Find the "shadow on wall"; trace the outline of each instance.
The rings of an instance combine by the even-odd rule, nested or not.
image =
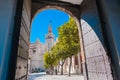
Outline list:
[[[85,53],[86,60],[87,70],[89,80],[94,80],[92,79],[98,80],[96,79],[105,80],[113,80],[112,77],[111,72],[112,74],[110,64],[107,54],[107,53],[101,40],[103,36],[102,35],[100,27],[100,25],[94,26],[93,27],[89,25],[86,21],[82,19],[81,22],[82,31],[83,35],[83,38]],[[89,21],[94,24],[94,19],[93,22]]]

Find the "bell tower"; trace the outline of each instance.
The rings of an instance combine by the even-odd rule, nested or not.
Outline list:
[[[54,44],[54,34],[52,32],[52,26],[50,22],[48,29],[48,34],[46,36],[46,41],[47,51],[51,51],[50,50]]]

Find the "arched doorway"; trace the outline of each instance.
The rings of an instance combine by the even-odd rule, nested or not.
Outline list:
[[[12,74],[10,73],[14,72],[15,64],[16,64],[16,60],[17,54],[16,56],[17,48],[18,46],[16,44],[18,41],[19,32],[21,21],[17,19],[20,18],[21,18],[22,11],[21,6],[22,8],[22,2],[20,1],[19,7],[16,9],[19,11],[16,11],[17,13],[15,16],[15,11],[13,8],[11,11],[10,9],[11,13],[7,13],[12,15],[12,17],[16,16],[15,19],[16,20],[14,24],[15,24],[14,27],[15,29],[16,30],[12,30],[15,31],[14,34],[14,36],[13,34],[11,38],[11,33],[10,35],[8,31],[7,33],[6,31],[5,35],[9,36],[11,41],[6,40],[8,39],[7,37],[3,37],[2,35],[2,39],[5,41],[6,41],[2,47],[5,47],[5,49],[2,49],[2,53],[6,53],[4,54],[2,54],[2,58],[1,58],[2,60],[0,61],[4,61],[2,63],[2,69],[1,73],[2,72],[6,74],[5,76],[8,75],[8,76],[11,75],[13,79],[14,73]],[[93,19],[94,15],[89,14],[88,15],[88,16],[86,17],[85,17],[87,14],[86,12],[88,12],[93,10],[95,9],[90,9],[87,11],[85,9],[91,6],[91,4],[89,4],[89,0],[86,7],[85,5],[87,4],[82,4],[81,7],[82,10],[79,10],[80,8],[80,6],[68,5],[64,7],[69,7],[69,9],[74,9],[70,7],[73,7],[78,9],[78,11],[80,11],[83,13],[81,14],[82,13],[78,14],[77,12],[75,16],[77,16],[77,19],[78,17],[80,22],[80,20],[79,16],[80,17],[83,18],[86,22],[91,25],[92,24],[90,24],[92,20],[90,19]],[[117,79],[119,78],[119,74],[116,73],[119,72],[119,59],[118,61],[119,56],[116,56],[119,51],[116,53],[117,52],[113,52],[115,53],[115,57],[113,53],[112,56],[108,57],[111,58],[112,58],[113,62],[112,63],[115,69],[114,71],[113,69],[114,73],[118,74],[117,75]],[[119,39],[113,38],[112,41],[110,36],[110,38],[111,42],[115,44],[117,42],[115,41],[114,40],[114,39],[117,40]],[[6,30],[5,31],[9,29],[7,28],[13,29],[13,26],[9,27],[8,26],[4,27],[8,29],[4,29]],[[28,15],[30,14],[31,10],[30,12],[30,5],[29,5],[27,9],[29,14]],[[5,60],[5,55],[7,55],[10,54],[10,57]],[[115,48],[115,49],[119,50],[119,48],[118,47],[114,45],[113,49]],[[95,6],[97,10],[98,11],[94,13],[97,14],[99,13],[97,7]],[[19,5],[13,1],[12,4]],[[29,1],[25,3],[27,3],[27,4],[31,4],[31,2]],[[8,51],[11,51],[9,52],[5,52],[5,51],[6,47]],[[12,19],[8,19],[11,20],[12,20],[12,25],[14,20],[14,18]],[[102,39],[102,41],[100,37],[101,43],[103,41],[104,44],[104,39]],[[50,4],[53,5],[58,5],[55,1],[55,4]],[[30,19],[31,17],[29,16],[29,21],[28,21],[29,23],[31,19]],[[89,73],[88,72],[89,79],[92,74],[91,73],[89,77]],[[41,6],[44,6],[42,7],[47,6],[43,4],[43,5],[41,4]],[[92,0],[93,2],[96,2],[96,0]],[[9,44],[8,46],[7,43],[11,43],[12,45]],[[12,65],[10,65],[6,64],[4,63],[8,63]],[[31,8],[34,9],[36,12],[36,8]],[[87,17],[88,17],[90,18],[87,20],[84,19],[87,19]],[[109,49],[112,51],[113,51],[115,50]],[[6,73],[4,72],[8,71],[8,73]],[[12,49],[9,47],[12,46]],[[36,6],[37,8],[40,6]],[[105,50],[108,48],[107,46]],[[88,0],[83,1],[85,2]],[[105,2],[108,4],[110,3]],[[98,19],[99,21],[100,19],[98,18],[97,16]],[[4,79],[3,77],[5,77],[3,76],[2,79]],[[75,10],[73,12],[77,10],[75,9]],[[108,15],[107,12],[106,15]],[[83,16],[81,17],[80,15],[81,15]],[[17,26],[17,27],[16,29],[15,27]],[[112,47],[112,46],[113,45],[109,46]],[[13,63],[13,64],[10,63],[14,62]],[[5,67],[6,65],[8,66],[6,67]],[[4,66],[5,68],[5,69],[4,71]],[[116,20],[115,17],[114,19]],[[105,25],[107,24],[102,24]],[[113,33],[112,31],[111,34]],[[84,39],[83,42],[84,44]],[[97,3],[93,3],[95,4]],[[27,5],[25,4],[23,4],[25,5]],[[14,7],[13,5],[12,7]],[[83,8],[84,6],[84,10]],[[98,16],[100,15],[96,15]],[[11,30],[10,33],[11,32],[12,32]],[[13,40],[12,38],[13,36]],[[85,48],[84,46],[83,48]],[[107,54],[109,54],[108,52]],[[83,50],[84,52],[84,49]],[[9,59],[10,58],[12,59]],[[13,70],[10,70],[11,69]]]
[[[94,14],[97,14],[95,16],[93,15],[91,17],[90,16],[87,19],[91,20],[91,22],[88,21],[88,24],[90,23],[91,26],[90,27],[88,27],[88,25],[87,25],[87,27],[86,27],[83,29],[83,26],[84,26],[83,23],[87,23],[82,20],[81,23],[80,23],[80,16],[76,15],[76,13],[79,13],[80,14],[79,10],[76,8],[74,10],[73,9],[70,9],[70,7],[69,8],[68,7],[66,8],[66,7],[63,7],[61,5],[55,6],[54,5],[48,5],[48,6],[44,5],[44,7],[43,6],[42,7],[40,7],[39,8],[37,7],[37,9],[33,10],[33,13],[32,13],[32,18],[36,12],[42,11],[40,11],[45,9],[54,8],[59,10],[61,10],[66,12],[75,18],[76,18],[77,21],[77,24],[78,24],[78,29],[79,29],[79,35],[81,39],[80,39],[81,41],[80,41],[81,42],[81,47],[82,47],[81,50],[82,52],[81,52],[82,59],[84,59],[82,60],[83,61],[83,65],[84,65],[83,68],[84,69],[83,72],[84,72],[84,76],[85,76],[85,78],[91,79],[90,80],[99,78],[99,79],[108,79],[108,80],[112,80],[112,72],[111,72],[110,62],[109,63],[108,56],[107,57],[106,50],[104,49],[105,47],[103,36],[101,29],[100,29],[100,25],[99,25],[99,30],[95,32],[94,28],[93,30],[91,30],[92,28],[90,28],[90,27],[93,27],[93,25],[91,25],[92,24],[92,20],[94,22],[94,20],[97,20],[98,21],[98,23],[101,23],[99,22],[100,20],[99,19],[94,19],[95,16],[96,16],[96,18],[98,17],[99,18],[98,13],[94,13]],[[87,32],[89,34],[89,36],[85,37],[84,32],[86,29],[89,31]],[[97,8],[96,7],[90,6],[96,9],[90,12],[94,12],[94,11],[97,12]],[[88,45],[92,45],[92,47],[89,47],[88,49],[86,45],[88,43]],[[98,39],[98,43],[95,43],[96,45],[92,45],[92,43],[97,42]],[[102,68],[99,66],[100,63],[102,65]],[[95,4],[96,5],[96,3],[94,2],[92,4]],[[95,33],[97,38],[94,38],[95,37]],[[99,52],[99,54],[97,54],[97,51]],[[95,70],[95,68],[98,68]],[[82,25],[80,26],[80,24]],[[86,40],[84,38],[86,38]],[[92,47],[94,47],[93,49]],[[89,55],[91,55],[91,57]],[[90,57],[88,58],[88,56]],[[90,60],[89,58],[91,58]],[[100,62],[102,62],[102,64]],[[103,76],[102,78],[101,76]],[[84,13],[83,13],[84,16]],[[95,60],[95,63],[94,63]],[[76,11],[74,12],[74,11]],[[85,14],[87,16],[87,15]],[[83,17],[83,18],[85,18]],[[97,25],[97,24],[95,23]],[[95,49],[97,49],[95,50]],[[89,51],[87,52],[87,51]],[[101,57],[101,56],[103,56]],[[103,60],[101,61],[101,60]],[[106,68],[106,67],[108,67]],[[69,9],[70,9],[70,10]],[[36,10],[36,11],[35,11]],[[89,15],[89,14],[88,14]],[[92,17],[93,17],[93,18]],[[95,25],[94,25],[95,26]],[[89,30],[90,30],[90,31]],[[90,34],[89,33],[90,33]],[[97,36],[98,36],[98,37]],[[93,41],[93,42],[92,42]],[[104,47],[103,46],[104,46]],[[85,56],[84,56],[85,55]],[[104,62],[103,61],[104,61]],[[93,64],[93,65],[92,65]],[[92,70],[93,70],[93,71]]]
[[[35,16],[36,16],[36,14],[37,14],[45,10],[49,9],[56,10],[56,9],[69,14],[70,16],[74,17],[75,20],[75,19],[78,26],[79,32],[80,32],[80,23],[79,23],[79,20],[76,17],[74,17],[74,15],[71,12],[63,8],[58,6],[47,6],[45,7],[36,11],[35,16],[32,19],[34,19]],[[81,73],[81,68],[83,68],[81,67],[81,59],[80,59],[81,56],[80,56],[80,53],[75,57],[73,59],[75,62],[78,62],[76,60],[79,60],[79,63],[76,64],[73,64],[73,67],[75,67],[75,68],[73,68],[72,72],[76,73],[75,72],[78,73],[78,72]],[[75,69],[78,69],[78,71],[75,71]],[[76,58],[76,60],[74,60]],[[74,65],[76,65],[74,66]],[[57,15],[57,14],[56,14]],[[53,16],[54,17],[54,16]],[[80,33],[79,33],[80,34]],[[78,58],[78,59],[77,58]],[[80,69],[80,70],[79,70]],[[67,71],[68,71],[68,70]]]

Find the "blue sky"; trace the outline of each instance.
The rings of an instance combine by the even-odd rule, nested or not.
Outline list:
[[[30,40],[31,43],[35,43],[33,42],[37,41],[35,40],[39,38],[40,40],[40,42],[45,43],[45,36],[48,32],[48,29],[50,22],[52,26],[52,32],[53,32],[55,36],[55,40],[57,36],[58,38],[58,32],[57,28],[59,27],[69,20],[69,15],[66,13],[62,11],[54,9],[47,9],[49,10],[45,10],[41,12],[40,12],[37,14],[36,15],[33,20],[31,25]]]

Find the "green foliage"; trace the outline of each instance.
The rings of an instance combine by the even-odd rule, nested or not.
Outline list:
[[[62,51],[62,55],[64,55],[66,57],[70,57],[76,54],[80,51],[80,46],[79,39],[78,28],[76,24],[76,23],[73,18],[70,18],[70,20],[62,26],[58,28],[60,29],[58,29],[59,31],[59,39],[58,37],[60,48]]]
[[[51,64],[50,60],[49,62],[49,57],[51,60],[49,53],[47,51],[44,55],[44,66],[45,68],[49,68],[51,66],[48,64]]]
[[[68,58],[67,57],[71,58],[70,59],[69,70],[69,77],[70,75],[71,66],[72,60],[72,56],[77,54],[80,50],[80,44],[79,40],[80,42],[79,37],[78,28],[76,24],[76,23],[73,18],[70,18],[69,21],[59,28],[59,36],[58,41],[59,39],[60,48],[62,51],[62,55],[61,53],[62,57]]]
[[[58,35],[59,33],[59,39],[58,37],[59,42],[57,42],[55,46],[52,47],[50,52],[46,52],[44,55],[44,66],[47,68],[49,68],[57,65],[61,59],[62,60],[64,61],[69,57],[71,57],[76,54],[80,51],[80,46],[79,39],[78,28],[76,24],[76,23],[73,18],[70,18],[69,21],[60,27],[59,26],[58,32],[59,30]],[[63,62],[62,66],[64,64]]]
[[[63,47],[62,49],[62,44],[61,46],[60,42],[56,43],[56,44],[53,48],[53,53],[55,53],[57,57],[58,61],[63,60],[64,60],[68,57],[64,54],[65,52]]]
[[[51,52],[46,52],[44,55],[44,67],[46,68],[50,68],[57,65],[58,63],[57,59],[55,54],[50,51]]]

